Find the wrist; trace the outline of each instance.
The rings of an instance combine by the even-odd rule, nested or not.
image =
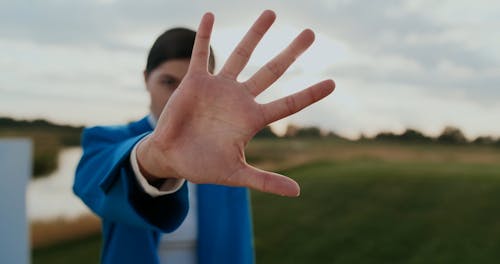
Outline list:
[[[163,183],[165,179],[171,178],[175,178],[180,179],[181,177],[174,171],[169,163],[168,159],[164,158],[164,152],[160,150],[159,145],[154,143],[154,138],[153,140],[151,135],[138,143],[137,150],[137,160],[139,169],[148,182],[153,185],[159,184]]]

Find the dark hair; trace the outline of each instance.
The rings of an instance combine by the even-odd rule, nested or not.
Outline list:
[[[184,28],[174,28],[166,31],[157,38],[149,52],[145,71],[148,75],[156,68],[166,61],[173,59],[187,59],[191,58],[192,49],[195,41],[196,32],[192,30]],[[215,60],[212,48],[210,48],[209,65],[209,71],[213,73],[215,66]]]

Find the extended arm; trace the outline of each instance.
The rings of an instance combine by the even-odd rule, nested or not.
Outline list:
[[[130,161],[130,154],[135,144],[141,140],[146,134],[131,137],[125,133],[126,129],[118,129],[107,127],[94,127],[96,128],[85,129],[82,138],[82,145],[84,152],[76,171],[74,186],[74,191],[85,203],[94,212],[102,218],[108,221],[123,223],[133,226],[165,232],[173,231],[181,224],[188,210],[187,189],[186,184],[177,192],[167,195],[153,197],[142,190],[134,174]]]

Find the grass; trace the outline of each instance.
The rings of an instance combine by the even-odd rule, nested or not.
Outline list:
[[[315,162],[283,172],[298,180],[302,187],[302,196],[294,200],[253,192],[253,203],[257,256],[258,263],[495,263],[500,257],[500,176],[500,165],[449,164],[395,163],[375,161],[354,161],[350,162]]]
[[[253,142],[248,148],[247,156],[254,164],[267,169],[276,170],[297,180],[302,186],[302,196],[294,199],[253,192],[252,199],[257,263],[496,263],[500,258],[500,173],[500,150],[488,147],[466,146],[410,145],[371,143],[354,143],[342,141],[294,140],[261,140]],[[70,262],[95,263],[99,256],[100,238],[95,236],[87,239],[35,250],[33,256],[34,263],[64,263],[55,261],[61,259]]]
[[[68,264],[66,263],[78,264],[99,263],[101,244],[101,234],[93,234],[93,235],[75,240],[62,243],[55,246],[38,248],[32,251],[32,263],[35,264]]]
[[[90,213],[78,217],[69,219],[61,218],[46,220],[42,220],[32,221],[30,224],[30,240],[32,248],[46,248],[60,243],[66,241],[75,240],[75,239],[88,237],[93,234],[98,234],[101,230],[101,220],[95,215]]]

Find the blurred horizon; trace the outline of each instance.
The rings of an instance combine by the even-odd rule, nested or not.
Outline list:
[[[270,126],[264,127],[259,133],[265,133],[254,137],[296,137],[298,132],[300,137],[304,136],[313,138],[330,137],[339,137],[344,140],[357,141],[364,139],[398,141],[422,141],[419,143],[429,143],[433,140],[439,141],[439,137],[445,135],[454,137],[452,144],[465,144],[469,143],[490,144],[495,144],[495,141],[500,143],[500,135],[490,135],[486,134],[471,138],[464,134],[461,127],[448,126],[444,126],[440,133],[433,135],[426,134],[419,130],[411,127],[407,127],[400,131],[381,130],[372,135],[368,136],[362,133],[357,138],[352,138],[338,133],[333,129],[326,129],[319,126],[303,126],[293,123],[286,123],[284,130],[280,131]],[[31,128],[44,129],[50,128],[55,129],[67,128],[75,132],[87,127],[82,124],[74,124],[54,121],[49,119],[41,118],[37,118],[27,119],[0,115],[0,127],[9,128],[9,124],[12,123],[12,129],[11,133],[21,128],[18,132]],[[73,139],[68,147],[72,147],[76,141]],[[267,134],[270,128],[272,135]],[[129,120],[127,123],[137,121],[135,120]]]

